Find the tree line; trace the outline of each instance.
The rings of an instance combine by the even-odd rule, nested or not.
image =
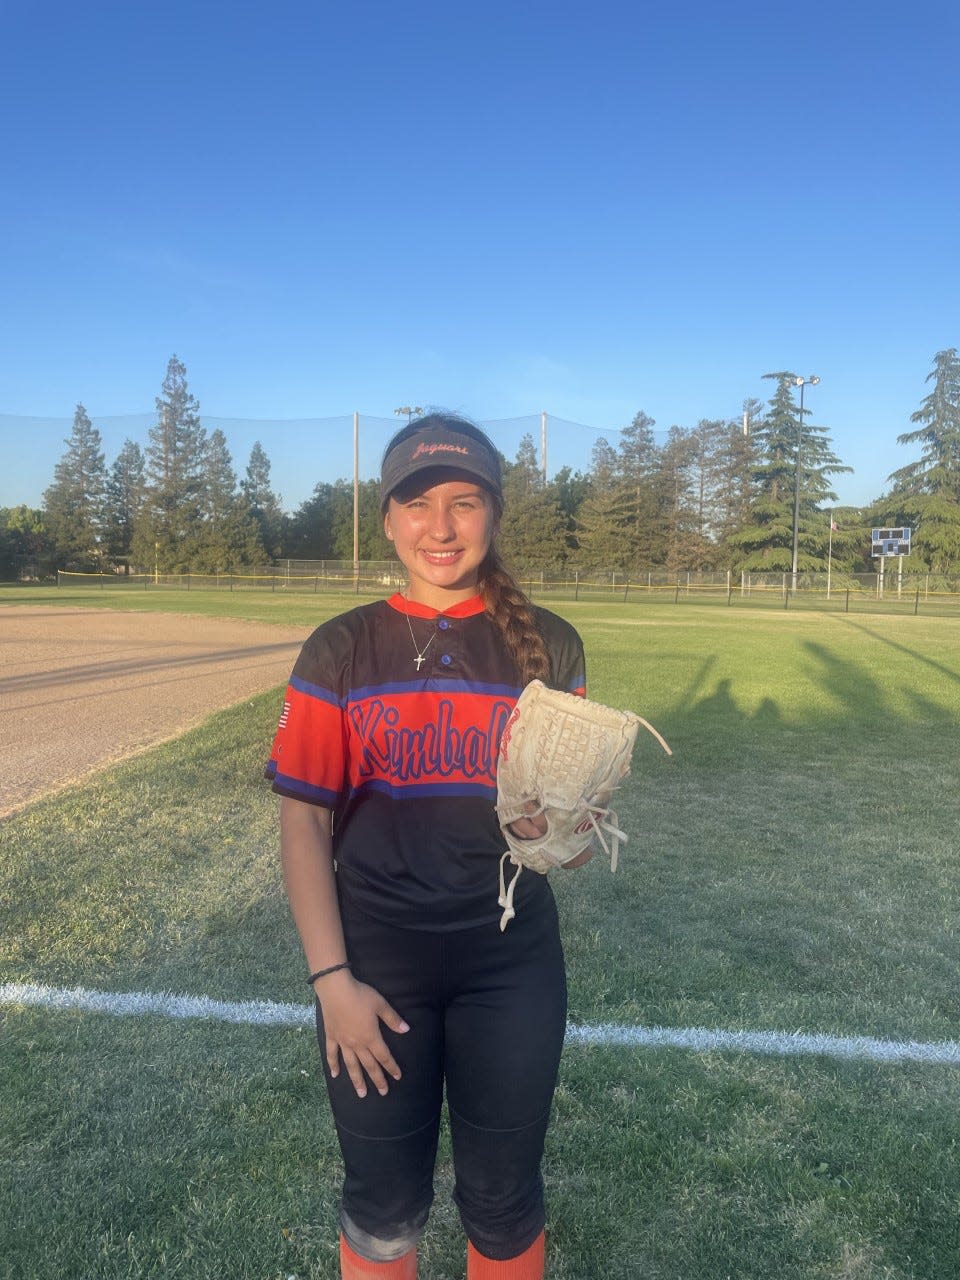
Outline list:
[[[912,528],[912,569],[960,572],[960,358],[954,348],[937,352],[927,381],[931,386],[899,443],[918,445],[919,458],[891,474],[887,491],[862,509],[838,508],[831,478],[850,469],[835,455],[827,429],[801,420],[795,392],[800,381],[791,371],[770,372],[771,398],[745,403],[745,421],[704,419],[692,427],[673,426],[657,444],[653,420],[640,410],[614,445],[600,437],[586,473],[565,468],[545,481],[531,435],[523,438],[515,459],[503,459],[506,506],[499,539],[507,561],[529,570],[613,570],[636,575],[649,570],[791,571],[796,515],[798,572],[824,571],[829,558],[837,572],[871,570],[868,529],[874,525]],[[253,445],[243,476],[238,478],[223,431],[205,431],[182,364],[175,355],[169,362],[146,447],[128,439],[108,468],[98,432],[81,404],[39,511],[24,506],[0,511],[0,575],[10,578],[27,569],[41,577],[60,569],[117,572],[240,572],[283,559],[352,560],[354,552],[353,480],[321,480],[296,511],[284,512],[270,482],[271,463],[260,441]],[[392,549],[382,533],[377,480],[359,484],[359,559],[392,560]]]

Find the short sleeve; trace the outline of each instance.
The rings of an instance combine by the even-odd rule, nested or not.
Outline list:
[[[559,690],[586,696],[586,668],[583,644],[577,631],[570,623],[549,611],[537,608],[535,612],[538,626],[545,640],[551,663],[551,684]]]
[[[286,689],[282,710],[265,773],[276,793],[306,802],[333,809],[343,789],[346,772],[346,744],[345,719],[342,696],[336,687],[335,673],[322,627],[310,637],[300,654]]]

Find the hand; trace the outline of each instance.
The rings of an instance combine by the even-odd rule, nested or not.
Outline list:
[[[534,839],[546,834],[548,825],[546,817],[537,811],[537,805],[532,801],[527,801],[525,807],[531,816],[518,818],[508,825],[510,832],[519,839]],[[562,864],[565,870],[571,870],[583,866],[592,859],[595,851],[591,841],[575,857]]]
[[[383,1037],[380,1026],[381,1021],[393,1031],[403,1034],[410,1030],[408,1025],[376,989],[354,979],[345,969],[317,982],[316,989],[323,1013],[326,1057],[331,1076],[335,1078],[339,1075],[341,1060],[358,1096],[364,1098],[367,1092],[367,1075],[381,1096],[388,1092],[387,1076],[399,1081],[401,1071]]]
[[[535,801],[529,800],[524,804],[524,808],[531,816],[516,819],[508,825],[509,831],[519,839],[535,839],[545,834],[547,830],[547,820],[543,813],[538,812],[538,806]]]
[[[562,864],[562,869],[567,870],[572,870],[581,867],[591,860],[595,853],[595,849],[591,843],[573,858]]]

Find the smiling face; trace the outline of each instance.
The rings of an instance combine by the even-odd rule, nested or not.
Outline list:
[[[407,598],[440,610],[477,594],[479,569],[491,544],[496,528],[494,505],[490,493],[472,478],[442,480],[427,487],[406,485],[391,496],[384,519],[385,534],[394,544],[408,575]]]

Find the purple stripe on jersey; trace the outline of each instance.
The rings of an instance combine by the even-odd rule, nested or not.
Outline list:
[[[487,683],[437,678],[422,678],[418,679],[353,688],[348,691],[347,701],[357,701],[386,694],[404,694],[425,692],[446,694],[467,693],[517,700],[522,688],[516,685]]]
[[[341,706],[340,701],[334,692],[324,687],[291,675],[288,683],[291,687],[304,694],[335,706]]]
[[[490,798],[495,802],[497,794],[496,786],[461,782],[420,784],[405,783],[396,787],[380,779],[373,779],[363,783],[353,791],[354,796],[368,790],[373,790],[399,800],[428,797],[468,796]]]
[[[326,807],[333,808],[338,798],[338,794],[325,788],[312,785],[301,780],[281,773],[277,770],[275,762],[271,761],[265,771],[268,779],[272,781],[275,789],[279,792],[290,797]]]

